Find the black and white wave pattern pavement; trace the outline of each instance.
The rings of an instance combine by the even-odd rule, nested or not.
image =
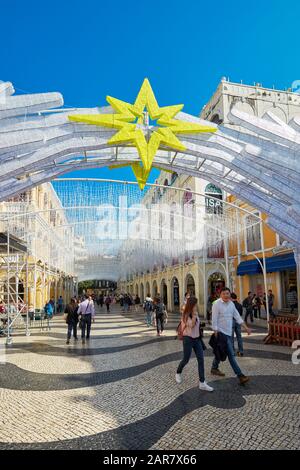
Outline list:
[[[125,313],[116,306],[110,314],[100,310],[93,325],[91,340],[83,346],[80,341],[66,345],[66,326],[61,318],[54,318],[50,332],[34,328],[29,339],[19,335],[15,336],[13,345],[5,349],[0,364],[0,418],[1,426],[0,449],[251,449],[300,449],[300,365],[294,365],[291,360],[292,349],[288,348],[263,345],[264,330],[255,327],[252,337],[245,337],[245,357],[238,359],[243,372],[251,377],[251,381],[241,388],[227,362],[221,365],[227,377],[220,378],[209,375],[213,355],[209,347],[205,352],[206,379],[215,389],[212,394],[198,390],[197,364],[194,355],[183,373],[183,383],[179,385],[174,380],[177,365],[182,356],[182,343],[174,339],[178,319],[176,314],[170,315],[165,335],[157,338],[155,329],[145,327],[143,311]],[[206,344],[211,333],[207,330],[205,334]],[[2,352],[4,347],[4,339],[0,339]]]

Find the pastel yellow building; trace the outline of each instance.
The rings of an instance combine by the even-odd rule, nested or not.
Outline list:
[[[274,295],[274,306],[275,310],[280,310],[288,307],[287,297],[287,293],[290,288],[297,290],[297,274],[293,251],[289,249],[284,240],[268,227],[265,214],[261,213],[243,202],[238,200],[232,196],[228,196],[228,201],[234,203],[258,216],[262,218],[262,223],[253,225],[253,227],[245,229],[242,236],[233,241],[229,244],[230,274],[230,281],[231,287],[237,294],[240,299],[246,298],[248,291],[255,293],[262,297],[266,290],[271,290]],[[261,262],[263,265],[263,253],[266,260],[266,281],[267,286],[265,288]]]

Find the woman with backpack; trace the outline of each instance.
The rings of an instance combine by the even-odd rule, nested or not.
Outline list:
[[[164,330],[164,325],[165,315],[166,309],[164,304],[161,300],[159,296],[154,299],[154,303],[153,308],[156,318],[157,336],[161,336]]]
[[[178,367],[177,372],[175,377],[178,384],[182,383],[182,371],[189,361],[191,356],[192,350],[194,350],[198,362],[199,384],[199,389],[205,391],[212,392],[213,388],[208,385],[205,381],[205,379],[203,345],[201,338],[200,325],[200,321],[197,309],[197,299],[193,297],[188,298],[183,311],[181,321],[178,327],[178,337],[183,340],[183,358]]]

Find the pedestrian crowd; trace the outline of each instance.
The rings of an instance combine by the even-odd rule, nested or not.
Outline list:
[[[211,295],[207,303],[207,318],[213,331],[208,344],[213,350],[214,357],[210,369],[211,375],[222,377],[226,376],[220,369],[220,364],[228,359],[230,365],[240,384],[246,384],[250,379],[242,371],[235,356],[244,357],[244,351],[242,333],[242,328],[250,335],[251,331],[248,325],[249,317],[252,324],[255,318],[261,319],[261,308],[268,309],[270,316],[276,316],[273,309],[274,303],[274,295],[271,289],[262,297],[249,291],[247,297],[240,303],[235,293],[225,287],[220,290],[218,297]],[[158,292],[153,299],[149,292],[142,303],[139,295],[132,295],[126,292],[117,295],[113,294],[95,296],[87,295],[71,298],[69,303],[65,305],[62,296],[58,298],[56,304],[52,298],[44,305],[44,314],[48,319],[52,317],[56,308],[58,313],[64,312],[64,318],[67,325],[67,345],[73,336],[75,342],[78,341],[78,327],[81,331],[81,340],[84,345],[90,338],[92,324],[95,320],[95,303],[102,309],[105,305],[107,313],[109,313],[111,304],[119,303],[123,312],[130,312],[133,308],[136,313],[143,309],[145,315],[144,320],[148,328],[156,328],[157,336],[163,336],[168,317],[167,309]],[[213,388],[205,381],[204,352],[207,348],[203,339],[203,330],[206,324],[200,321],[197,298],[191,292],[186,292],[180,309],[181,318],[177,328],[177,338],[182,340],[183,350],[183,356],[176,370],[175,379],[179,385],[182,381],[183,370],[188,363],[193,350],[197,359],[200,391],[212,392]],[[292,313],[299,306],[296,289],[289,289],[287,300]],[[0,299],[0,314],[5,314],[5,303]],[[237,342],[237,352],[235,348],[235,338]]]
[[[265,292],[262,297],[257,294],[249,291],[246,298],[242,301],[241,308],[241,315],[244,316],[245,323],[248,323],[250,317],[250,322],[253,323],[254,322],[254,318],[258,319],[262,319],[262,307],[264,308],[265,316],[267,312],[267,305],[270,317],[271,318],[276,318],[276,314],[274,310],[275,297],[271,289],[269,289],[267,294],[267,296]],[[297,292],[296,288],[292,286],[289,290],[287,294],[287,303],[290,309],[290,313],[293,314],[294,310],[297,310],[298,304]],[[215,293],[210,295],[207,302],[207,318],[210,323],[211,318],[212,310],[213,303],[220,297]]]

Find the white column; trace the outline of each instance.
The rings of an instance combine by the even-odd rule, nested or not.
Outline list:
[[[300,309],[299,305],[300,289],[300,250],[298,249],[299,250],[294,250],[294,254],[296,265],[297,284],[298,306],[298,322],[300,322]]]
[[[237,246],[238,254],[237,252],[238,265],[240,264],[241,260],[241,244],[240,233],[243,233],[243,231],[240,232],[240,228],[239,230],[240,224],[240,214],[238,209],[236,209],[236,213],[237,231]],[[242,277],[237,275],[239,283],[239,298],[241,301],[244,297],[243,286]]]

